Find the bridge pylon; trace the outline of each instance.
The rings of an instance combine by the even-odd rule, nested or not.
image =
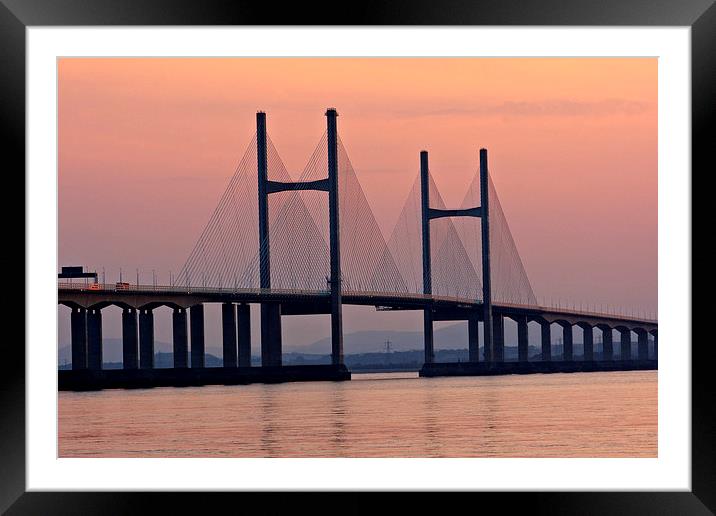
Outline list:
[[[480,206],[461,209],[438,209],[430,207],[429,182],[429,163],[427,151],[420,151],[420,185],[421,195],[423,292],[428,295],[432,294],[430,220],[445,217],[472,217],[481,218],[483,312],[482,316],[485,354],[485,361],[491,362],[496,358],[493,349],[493,327],[490,264],[490,240],[487,150],[483,148],[479,150],[480,168]],[[428,304],[424,310],[424,339],[425,363],[429,364],[434,362],[433,322],[434,318],[433,308]],[[473,315],[468,320],[469,332],[469,358],[470,362],[478,360],[477,344],[477,318]]]
[[[285,182],[269,180],[267,168],[267,147],[266,116],[264,112],[257,112],[257,152],[259,231],[260,289],[271,290],[270,253],[270,242],[268,208],[268,195],[279,192],[301,190],[325,191],[328,195],[330,253],[330,277],[328,281],[330,289],[331,319],[332,365],[343,365],[342,294],[340,244],[338,158],[337,111],[331,107],[325,113],[327,120],[327,178],[313,181]],[[261,302],[261,348],[263,366],[280,366],[282,353],[281,332],[281,307],[280,303]]]

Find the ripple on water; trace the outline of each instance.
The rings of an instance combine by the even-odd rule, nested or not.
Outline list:
[[[384,373],[354,374],[354,381],[132,390],[111,390],[88,393],[59,392],[59,453],[61,457],[497,457],[657,457],[657,371],[481,377],[418,378],[416,373]]]

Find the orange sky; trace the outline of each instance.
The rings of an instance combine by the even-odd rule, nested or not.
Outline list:
[[[114,281],[117,269],[143,269],[149,282],[153,268],[164,278],[181,267],[253,135],[256,110],[267,111],[269,134],[291,173],[300,172],[325,128],[325,107],[336,107],[339,113],[339,132],[383,231],[390,232],[418,170],[418,151],[430,150],[431,172],[447,203],[459,204],[476,169],[478,148],[489,148],[491,174],[537,297],[622,305],[655,312],[657,301],[657,59],[534,58],[303,58],[95,59],[73,58],[59,60],[59,263],[104,266]]]

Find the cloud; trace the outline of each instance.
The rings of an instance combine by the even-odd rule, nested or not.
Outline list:
[[[559,100],[534,101],[505,101],[500,103],[475,105],[460,107],[436,107],[427,111],[415,110],[407,111],[403,110],[392,113],[396,116],[407,118],[414,117],[455,116],[497,116],[520,117],[586,117],[624,115],[638,115],[647,111],[653,106],[648,102],[619,99],[607,99],[596,101]]]

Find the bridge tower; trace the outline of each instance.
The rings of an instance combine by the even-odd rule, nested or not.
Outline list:
[[[267,163],[266,116],[264,112],[257,112],[257,150],[260,268],[260,289],[271,289],[270,260],[270,243],[268,209],[268,195],[284,191],[307,190],[323,191],[328,193],[329,209],[330,265],[330,277],[332,364],[336,365],[343,364],[342,298],[341,279],[339,206],[338,185],[337,115],[336,109],[330,108],[326,111],[328,156],[327,163],[327,178],[311,181],[287,182],[273,181],[268,178]],[[280,366],[282,349],[281,336],[281,303],[263,302],[261,306],[261,316],[262,366]]]
[[[423,290],[424,294],[428,295],[432,294],[431,260],[430,223],[429,210],[430,212],[429,187],[429,176],[428,155],[428,151],[420,151],[421,204],[422,250],[423,278]],[[431,306],[424,307],[424,363],[434,363],[433,319],[433,310]]]
[[[432,294],[430,231],[430,220],[445,217],[475,217],[481,219],[482,265],[483,307],[483,323],[485,354],[485,359],[489,361],[494,360],[492,327],[493,323],[491,293],[489,221],[488,169],[487,162],[487,149],[480,149],[479,153],[480,165],[480,176],[481,206],[463,209],[436,209],[430,207],[429,190],[429,174],[428,151],[420,151],[422,244],[423,280],[423,289],[425,294]],[[424,309],[424,335],[425,363],[434,363],[433,327],[433,308],[429,306]],[[477,361],[477,332],[475,328],[477,320],[473,319],[468,320],[470,340],[470,361]]]

